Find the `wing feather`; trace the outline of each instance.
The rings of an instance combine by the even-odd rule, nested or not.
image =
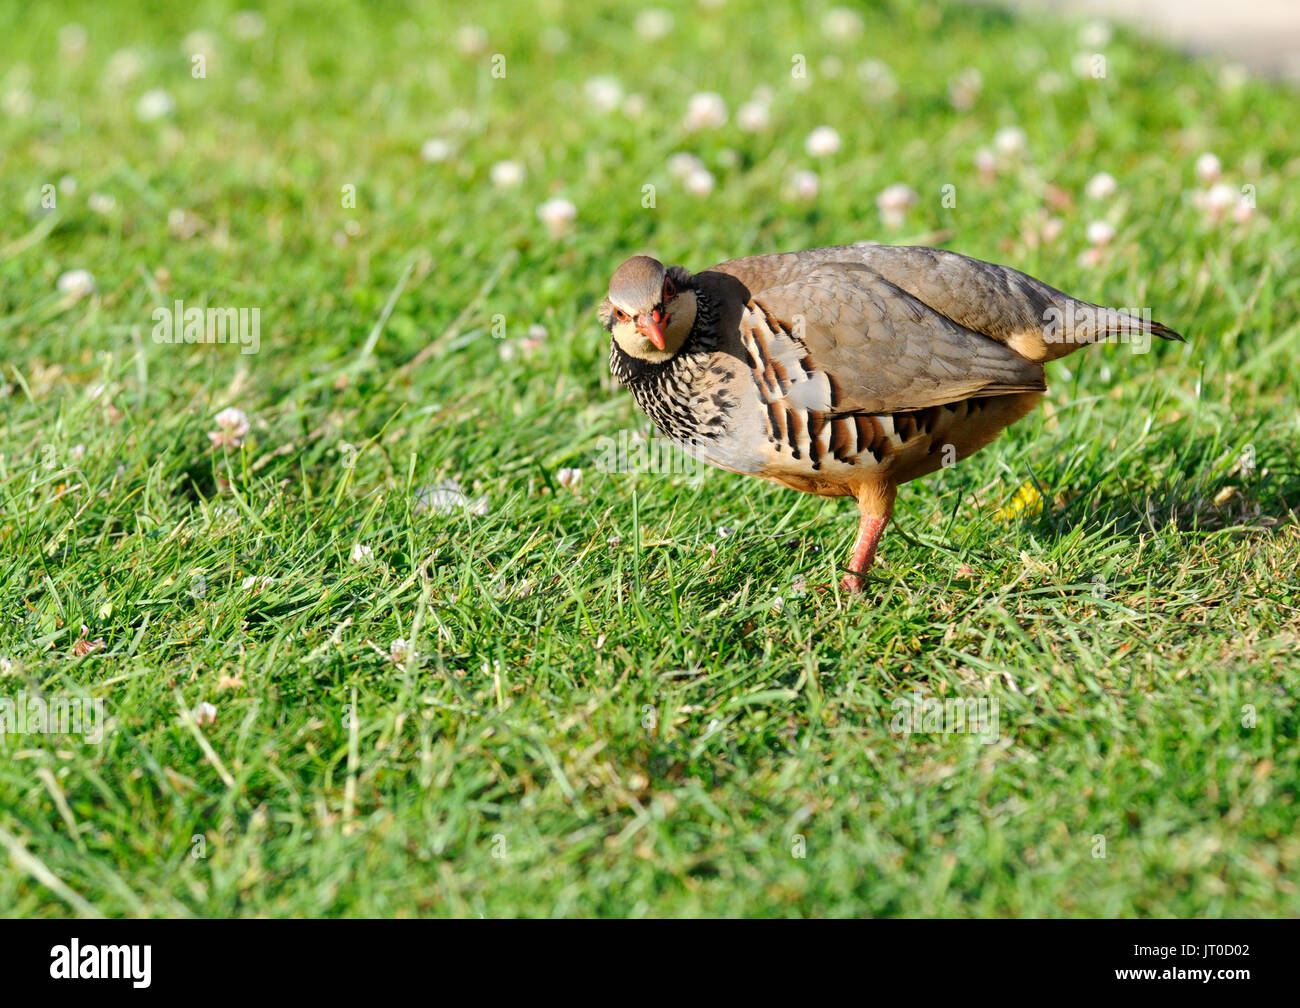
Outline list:
[[[917,409],[978,397],[1045,389],[1043,366],[1019,355],[1002,343],[961,326],[860,262],[822,261],[780,277],[786,282],[754,292],[755,305],[779,318],[804,345],[816,368],[830,376],[834,389],[833,413],[882,413]]]

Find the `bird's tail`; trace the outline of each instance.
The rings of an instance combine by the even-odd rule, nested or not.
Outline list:
[[[1108,308],[1072,299],[1063,299],[1045,311],[1041,333],[1044,360],[1053,360],[1068,355],[1081,347],[1095,343],[1117,343],[1131,346],[1135,352],[1145,352],[1150,349],[1152,337],[1185,343],[1184,337],[1169,327],[1151,319],[1149,309],[1125,308]]]

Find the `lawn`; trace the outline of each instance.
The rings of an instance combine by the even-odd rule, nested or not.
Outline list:
[[[14,916],[589,915],[1293,916],[1300,913],[1300,577],[1300,404],[1300,173],[1295,92],[1100,26],[911,0],[864,5],[657,2],[659,7],[546,0],[532,17],[513,5],[274,3],[258,14],[204,3],[51,3],[0,7],[0,613],[0,699],[77,702],[103,714],[96,733],[0,733],[0,913]],[[628,394],[613,383],[595,308],[617,263],[642,250],[698,270],[731,256],[866,240],[943,246],[1017,267],[1100,305],[1147,308],[1188,343],[1090,348],[1051,366],[1045,405],[974,458],[905,487],[865,596],[834,590],[857,525],[856,508],[726,473],[606,465],[607,446],[652,433]],[[983,703],[997,720],[983,735],[902,717],[918,700]],[[186,309],[246,310],[242,343],[184,342]]]

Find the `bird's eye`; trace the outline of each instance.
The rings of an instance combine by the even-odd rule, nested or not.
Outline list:
[[[663,301],[671,300],[677,293],[675,285],[670,277],[665,277],[663,288]]]
[[[615,308],[614,313],[615,319],[620,322],[625,322],[629,320],[628,314],[621,309]]]

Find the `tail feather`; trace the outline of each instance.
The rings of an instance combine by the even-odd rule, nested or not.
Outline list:
[[[1184,336],[1170,328],[1158,322],[1150,322],[1148,331],[1152,334],[1168,341],[1186,342]]]
[[[1185,338],[1179,333],[1161,323],[1132,316],[1122,312],[1112,314],[1106,319],[1109,323],[1099,336],[1141,333],[1157,336],[1168,341],[1186,342]]]
[[[1075,298],[1023,272],[940,249],[912,246],[884,246],[865,243],[833,250],[838,256],[856,258],[902,289],[956,323],[1006,345],[1028,361],[1043,362],[1059,358],[1091,343],[1137,336],[1183,341],[1183,337],[1169,327],[1121,310],[1107,309]],[[1133,309],[1146,317],[1145,309]]]
[[[1043,361],[1058,359],[1086,346],[1096,343],[1119,342],[1130,344],[1144,342],[1149,346],[1150,336],[1169,341],[1186,342],[1182,335],[1164,324],[1139,316],[1123,310],[1112,309],[1063,297],[1060,304],[1052,307],[1045,316],[1045,323],[1040,330],[1020,333],[1010,342],[1013,348],[1031,358]]]

